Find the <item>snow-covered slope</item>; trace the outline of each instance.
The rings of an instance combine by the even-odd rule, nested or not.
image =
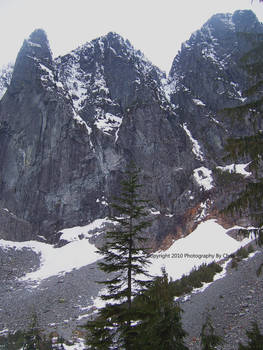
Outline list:
[[[232,253],[242,246],[248,243],[251,239],[246,238],[240,242],[230,237],[227,233],[228,231],[242,228],[236,226],[229,229],[225,229],[214,220],[209,220],[199,224],[197,228],[190,234],[186,237],[175,241],[169,249],[155,252],[152,257],[149,269],[150,274],[155,275],[161,275],[161,268],[165,267],[169,276],[175,280],[188,273],[193,267],[197,267],[202,264],[220,260],[227,257]],[[0,247],[3,249],[13,248],[17,249],[28,248],[40,255],[40,266],[36,271],[28,273],[22,279],[23,281],[34,282],[38,283],[42,280],[55,275],[63,274],[90,264],[102,258],[96,251],[97,250],[94,244],[90,243],[89,239],[100,234],[107,224],[112,222],[106,218],[100,220],[96,220],[87,226],[68,228],[61,231],[63,233],[61,239],[68,241],[69,243],[59,248],[49,244],[35,241],[21,242],[16,242],[0,240]]]
[[[252,238],[246,238],[241,241],[238,241],[232,238],[228,234],[229,231],[235,229],[240,229],[243,227],[236,226],[229,229],[225,229],[213,219],[200,223],[194,231],[186,237],[175,241],[171,247],[168,250],[156,252],[153,256],[151,265],[149,270],[151,274],[160,275],[161,268],[164,266],[169,276],[175,280],[179,278],[184,274],[188,274],[193,267],[197,267],[204,263],[208,263],[226,258],[242,246],[246,245]]]

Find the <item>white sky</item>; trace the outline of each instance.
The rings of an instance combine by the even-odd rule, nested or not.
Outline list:
[[[10,61],[14,61],[24,39],[28,37],[35,28],[43,28],[47,33],[54,56],[64,54],[84,43],[113,31],[128,39],[136,49],[140,49],[153,64],[166,71],[170,69],[172,62],[182,43],[190,37],[191,33],[200,28],[213,14],[220,13],[233,12],[237,9],[252,9],[261,21],[263,21],[263,5],[254,0],[252,4],[250,0],[114,0],[0,0],[0,45],[1,49],[0,60],[0,67]]]

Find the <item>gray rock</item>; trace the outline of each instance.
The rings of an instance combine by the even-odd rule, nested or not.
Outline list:
[[[1,237],[13,240],[21,240],[46,236],[50,242],[57,242],[61,228],[84,225],[94,220],[109,215],[109,201],[119,193],[122,175],[128,163],[132,160],[142,169],[143,196],[151,200],[151,206],[161,213],[155,216],[149,236],[154,248],[165,242],[189,233],[200,221],[212,216],[220,216],[219,211],[233,200],[246,184],[246,180],[241,175],[229,184],[222,182],[222,176],[215,167],[225,165],[223,148],[227,138],[250,134],[255,131],[251,121],[254,111],[248,111],[242,118],[242,124],[221,110],[227,107],[241,106],[244,101],[242,93],[248,87],[249,79],[247,71],[240,63],[241,58],[250,50],[256,47],[257,43],[247,37],[258,38],[263,32],[263,28],[251,11],[237,11],[233,15],[223,14],[215,15],[183,45],[181,51],[174,60],[168,80],[162,72],[150,62],[126,40],[115,33],[110,33],[78,48],[67,55],[53,59],[46,34],[43,30],[38,29],[24,42],[16,60],[10,84],[0,102],[0,208],[7,208],[14,216],[1,216],[2,227],[0,231]],[[222,223],[229,224],[237,223],[246,225],[251,222],[248,211],[241,216],[222,216]],[[197,182],[196,175],[208,179],[204,169],[211,172],[211,185],[208,190]],[[249,159],[240,159],[243,163]]]

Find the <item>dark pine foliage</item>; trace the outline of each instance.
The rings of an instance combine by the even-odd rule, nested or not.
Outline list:
[[[135,300],[136,308],[142,312],[141,319],[135,328],[139,336],[137,338],[137,345],[136,349],[153,350],[188,350],[183,340],[187,334],[182,327],[181,316],[182,311],[178,304],[174,303],[174,296],[172,290],[171,285],[168,281],[167,273],[163,269],[163,275],[154,279],[150,287],[141,295]]]
[[[200,334],[202,350],[214,350],[219,349],[219,346],[223,344],[223,341],[222,337],[216,334],[210,318],[208,314],[206,321],[202,327],[201,334]]]
[[[114,214],[110,219],[116,224],[114,230],[107,232],[106,243],[97,251],[105,258],[99,264],[100,269],[108,274],[109,278],[101,283],[105,285],[107,292],[101,296],[102,299],[109,302],[105,307],[99,310],[99,314],[97,319],[88,323],[89,336],[87,340],[88,349],[118,349],[125,348],[126,350],[135,349],[134,345],[134,340],[137,335],[134,331],[134,321],[138,316],[136,311],[132,303],[133,298],[140,293],[146,288],[148,282],[145,281],[145,276],[148,276],[147,269],[149,262],[150,254],[149,250],[145,247],[147,229],[151,223],[147,218],[147,207],[148,201],[140,198],[139,170],[132,164],[125,174],[125,179],[121,184],[121,193],[110,206]]]
[[[246,332],[248,338],[248,344],[246,345],[239,343],[239,350],[263,350],[263,336],[260,332],[258,325],[256,322],[253,322],[252,325],[252,329],[247,331]]]

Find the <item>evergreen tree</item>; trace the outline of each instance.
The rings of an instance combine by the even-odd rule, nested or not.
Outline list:
[[[110,205],[115,214],[110,219],[117,224],[115,229],[107,233],[107,239],[105,244],[97,251],[105,258],[99,264],[100,269],[110,275],[108,280],[98,283],[103,283],[106,287],[107,293],[101,296],[102,300],[113,302],[113,304],[108,304],[103,308],[99,310],[99,317],[94,321],[89,322],[87,325],[90,333],[87,343],[89,349],[119,349],[124,348],[127,350],[135,349],[133,344],[136,336],[133,321],[136,321],[137,315],[132,303],[133,298],[145,288],[148,282],[144,280],[147,275],[149,278],[147,271],[150,255],[149,250],[144,247],[146,242],[145,231],[150,224],[146,218],[148,201],[140,198],[139,190],[143,187],[139,184],[139,170],[132,164],[125,174],[125,179],[121,184],[121,193],[119,197],[115,198],[114,202]]]
[[[186,350],[188,349],[184,343],[184,337],[188,334],[182,329],[181,314],[182,311],[178,304],[174,303],[174,298],[171,286],[168,281],[168,277],[165,268],[161,277],[156,277],[153,281],[151,286],[141,295],[135,300],[136,308],[142,311],[141,320],[137,325],[137,331],[139,335],[137,339],[137,349],[152,350]]]
[[[260,332],[258,325],[256,322],[253,322],[252,325],[252,330],[250,331],[246,331],[246,333],[249,339],[248,344],[247,346],[243,345],[244,344],[239,343],[239,350],[263,350],[263,336]]]
[[[37,315],[35,312],[32,315],[31,323],[28,331],[24,332],[23,335],[24,340],[23,343],[22,349],[25,350],[48,350],[52,348],[52,344],[51,339],[47,340],[41,333],[38,322]]]
[[[208,315],[205,323],[202,327],[201,333],[200,336],[201,340],[202,350],[214,350],[218,349],[218,346],[223,344],[223,340],[221,336],[215,334],[214,328],[212,324],[211,320],[209,316]]]
[[[33,313],[30,327],[29,331],[24,334],[24,339],[23,350],[33,350],[40,349],[41,336],[40,335],[38,324],[37,317],[36,313]]]

